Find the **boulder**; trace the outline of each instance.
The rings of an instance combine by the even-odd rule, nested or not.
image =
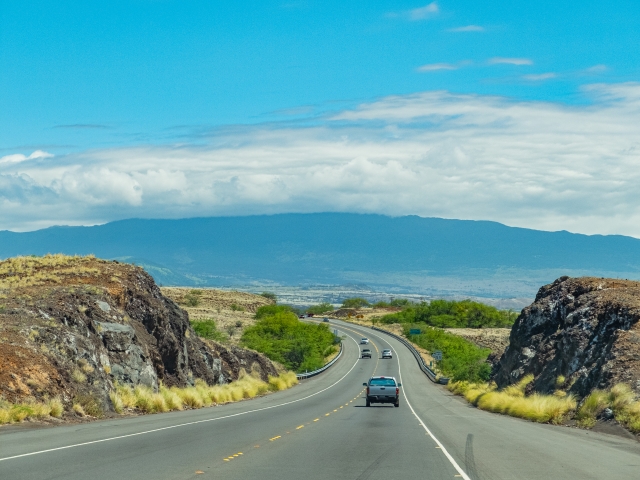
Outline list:
[[[511,330],[509,345],[495,369],[493,378],[500,388],[515,383],[527,374],[534,374],[534,381],[528,386],[528,390],[549,393],[559,388],[582,397],[596,388],[608,388],[623,381],[640,393],[640,282],[589,277],[577,278],[562,277],[551,284],[541,287],[534,302],[523,310]]]

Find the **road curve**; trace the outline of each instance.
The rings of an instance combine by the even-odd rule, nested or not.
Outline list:
[[[427,379],[408,350],[398,341],[382,333],[355,325],[332,321],[346,337],[343,356],[327,371],[289,390],[252,400],[212,408],[95,422],[87,424],[35,429],[0,429],[0,479],[155,479],[221,478],[230,479],[263,478],[285,480],[338,478],[343,479],[508,479],[634,479],[640,471],[640,444],[632,440],[573,429],[536,424],[477,410]],[[402,377],[403,389],[400,408],[384,405],[365,407],[362,383],[374,374]],[[360,360],[357,339],[367,335],[378,354],[371,360]],[[378,353],[384,348],[392,348],[396,354],[393,360],[381,360]]]

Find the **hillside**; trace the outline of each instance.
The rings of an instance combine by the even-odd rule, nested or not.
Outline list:
[[[118,385],[128,387],[144,385],[156,390],[161,383],[168,387],[186,387],[200,379],[210,385],[225,383],[238,378],[242,369],[266,380],[277,373],[275,366],[265,357],[255,352],[201,340],[190,326],[187,313],[171,300],[163,296],[151,277],[140,267],[88,257],[73,257],[53,255],[42,257],[19,257],[0,262],[0,397],[9,402],[43,400],[58,397],[67,408],[73,404],[91,404],[100,411],[113,410],[109,394]]]
[[[207,320],[213,320],[217,329],[233,344],[237,344],[245,328],[255,324],[255,312],[260,306],[273,304],[273,301],[259,295],[242,292],[211,289],[197,289],[181,287],[161,287],[162,294],[177,303],[187,312],[191,321],[195,322]]]
[[[591,236],[560,232],[547,232],[508,227],[495,222],[451,220],[411,216],[401,217],[331,213],[315,214],[287,214],[264,216],[199,218],[178,220],[125,220],[92,227],[55,227],[27,233],[0,232],[0,257],[57,252],[69,254],[90,254],[140,264],[162,285],[186,285],[221,286],[277,283],[285,285],[331,284],[335,285],[364,284],[389,291],[483,296],[488,297],[533,297],[539,286],[563,275],[578,276],[585,275],[640,279],[640,240],[622,236]]]

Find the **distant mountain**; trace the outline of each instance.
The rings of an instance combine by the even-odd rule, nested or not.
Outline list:
[[[584,275],[640,279],[640,240],[623,236],[580,235],[567,232],[548,232],[509,227],[495,222],[454,220],[413,216],[395,217],[355,214],[322,213],[164,220],[131,219],[92,227],[54,227],[27,233],[0,232],[0,257],[45,253],[90,254],[143,265],[161,284],[225,286],[277,283],[282,285],[359,284],[395,291],[500,297],[532,297],[539,286],[563,275],[577,276]]]

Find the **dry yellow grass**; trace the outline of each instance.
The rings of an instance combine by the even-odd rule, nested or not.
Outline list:
[[[21,422],[27,419],[41,419],[49,417],[61,417],[64,410],[62,403],[58,397],[44,402],[37,402],[33,400],[14,404],[0,400],[0,424],[15,423]]]
[[[145,413],[156,413],[179,410],[186,408],[196,408],[238,401],[247,398],[252,398],[269,392],[287,389],[298,383],[295,373],[287,372],[275,377],[270,377],[268,383],[245,373],[236,381],[222,385],[209,386],[203,380],[196,380],[195,386],[182,388],[174,387],[168,388],[161,384],[156,394],[151,388],[144,386],[130,387],[116,384],[116,389],[109,394],[115,411],[120,414],[127,408]]]
[[[24,287],[54,283],[61,283],[65,277],[99,273],[96,268],[88,267],[87,264],[95,260],[95,256],[70,256],[59,254],[49,254],[42,257],[21,256],[8,259],[0,262],[0,288]]]
[[[471,403],[484,410],[499,413],[543,423],[560,423],[571,411],[575,410],[577,404],[574,397],[570,395],[563,396],[555,395],[543,395],[535,393],[529,396],[525,395],[526,386],[533,380],[533,376],[528,375],[517,384],[508,387],[500,391],[495,384],[474,384],[466,382],[454,382],[448,387],[452,392],[463,396]]]
[[[640,433],[640,401],[637,400],[633,391],[627,384],[617,384],[608,391],[599,390],[595,390],[588,396],[584,400],[576,414],[576,418],[580,426],[587,428],[594,426],[597,418],[605,408],[610,408],[616,420],[623,424],[630,430],[635,433]]]
[[[190,320],[196,322],[206,320],[214,320],[217,329],[225,335],[231,343],[237,343],[247,327],[254,325],[256,321],[254,317],[256,311],[260,306],[272,304],[273,301],[260,295],[243,292],[203,288],[199,289],[180,287],[161,287],[162,294],[179,304],[184,309],[188,312]]]

